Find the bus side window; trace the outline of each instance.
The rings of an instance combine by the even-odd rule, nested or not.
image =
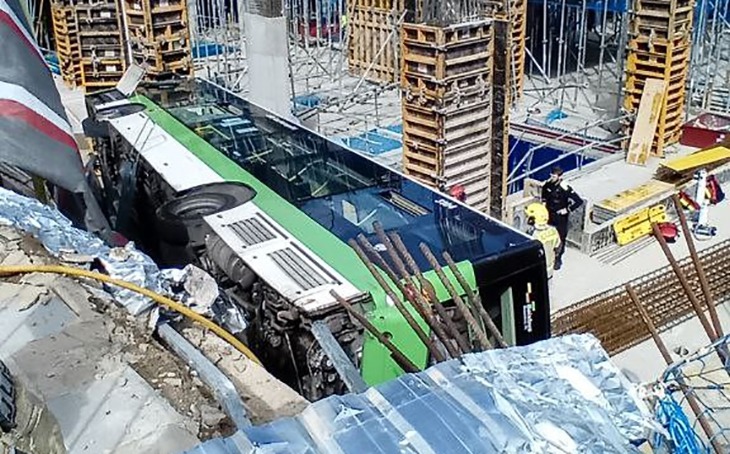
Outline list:
[[[514,301],[512,287],[508,287],[500,296],[501,314],[501,331],[506,343],[510,346],[516,345],[516,331],[515,326]]]

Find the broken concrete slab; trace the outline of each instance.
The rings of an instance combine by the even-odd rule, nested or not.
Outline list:
[[[55,276],[55,279],[50,280],[47,284],[51,291],[64,301],[71,310],[78,316],[85,319],[90,319],[94,317],[94,313],[89,302],[90,294],[85,287],[81,285],[76,281],[71,278],[63,276]]]
[[[103,378],[75,391],[61,395],[48,401],[48,407],[53,413],[67,415],[59,422],[69,454],[91,452],[102,454],[115,453],[118,446],[143,441],[154,447],[163,442],[159,437],[164,433],[159,430],[170,425],[184,430],[176,433],[176,439],[163,441],[167,444],[173,441],[184,449],[195,445],[198,439],[195,435],[197,428],[188,420],[176,412],[165,400],[160,398],[152,387],[128,366],[121,366],[119,370],[106,374]]]
[[[28,307],[37,300],[40,296],[48,293],[47,289],[43,287],[2,282],[0,284],[0,307],[12,304],[17,310],[17,307]]]
[[[46,287],[50,287],[55,280],[59,278],[59,275],[47,273],[41,273],[35,272],[22,275],[19,282],[23,284]]]
[[[45,304],[37,304],[24,311],[20,311],[21,306],[0,303],[0,357],[7,358],[28,344],[36,340],[59,334],[63,329],[77,318],[59,298],[52,298]]]
[[[30,258],[26,253],[21,250],[15,250],[9,252],[5,257],[2,262],[2,266],[10,266],[29,265],[33,264]]]
[[[12,371],[22,377],[26,383],[32,384],[34,391],[47,400],[72,391],[78,387],[102,377],[107,373],[117,370],[119,366],[107,363],[112,347],[109,336],[101,320],[75,322],[59,333],[31,342],[12,356],[12,361],[9,365]]]

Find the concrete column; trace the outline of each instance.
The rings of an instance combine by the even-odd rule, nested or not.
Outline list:
[[[243,16],[246,41],[246,54],[248,63],[249,85],[249,100],[286,118],[293,119],[291,111],[291,92],[289,74],[286,19],[283,14],[282,0],[246,0],[246,11]]]

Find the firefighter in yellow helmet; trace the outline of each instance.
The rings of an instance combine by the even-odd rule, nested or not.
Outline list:
[[[535,239],[541,242],[544,248],[546,261],[548,278],[552,277],[557,253],[561,245],[561,241],[560,236],[556,228],[548,224],[549,218],[549,213],[546,207],[543,203],[536,202],[526,206],[525,213],[527,218],[528,232]]]

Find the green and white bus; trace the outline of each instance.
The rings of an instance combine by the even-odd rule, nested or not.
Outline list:
[[[251,322],[246,336],[267,368],[312,399],[344,391],[335,371],[308,331],[313,321],[323,320],[371,386],[402,374],[385,347],[355,324],[330,294],[331,289],[349,299],[419,367],[427,366],[429,353],[347,242],[361,234],[379,246],[372,224],[377,220],[387,232],[397,232],[446,306],[450,305],[450,297],[417,247],[423,241],[438,257],[447,250],[467,280],[480,294],[484,305],[509,343],[523,345],[549,337],[549,302],[544,255],[541,244],[511,227],[295,123],[275,115],[210,82],[191,78],[164,87],[141,89],[128,100],[111,102],[107,107],[129,102],[144,105],[144,109],[108,120],[108,139],[99,140],[99,163],[103,177],[103,204],[118,231],[139,243],[151,255],[169,266],[195,262],[210,271],[229,295],[248,312]],[[94,111],[104,112],[103,98],[96,98]],[[179,232],[184,223],[189,234]]]

